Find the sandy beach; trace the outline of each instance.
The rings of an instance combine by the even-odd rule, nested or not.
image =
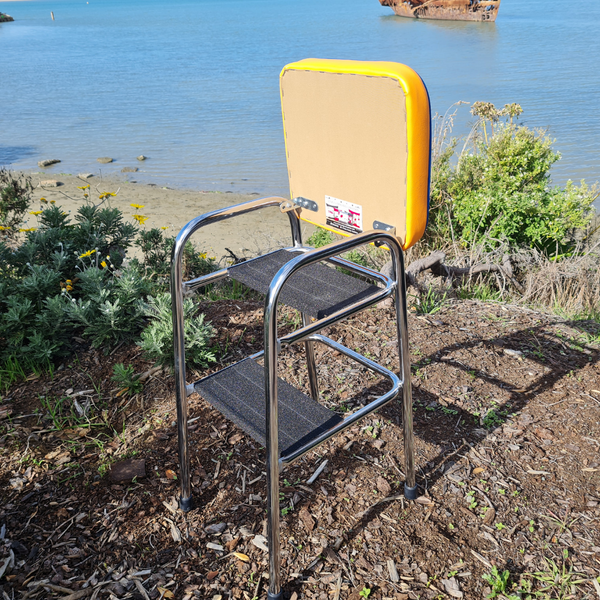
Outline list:
[[[174,237],[188,221],[204,213],[223,207],[229,206],[261,197],[255,195],[162,188],[152,184],[135,182],[135,173],[105,176],[98,172],[88,179],[82,180],[76,175],[53,172],[49,169],[43,172],[20,172],[31,177],[34,188],[31,211],[38,210],[39,201],[42,197],[61,206],[73,216],[85,201],[81,187],[90,184],[90,199],[99,204],[99,195],[104,192],[117,192],[116,196],[110,198],[110,204],[121,209],[125,219],[133,221],[134,213],[148,218],[142,227],[148,229],[156,227],[167,227],[166,233]],[[198,248],[219,260],[228,254],[226,248],[230,249],[238,256],[252,256],[273,248],[292,244],[288,218],[277,209],[265,209],[244,216],[217,223],[196,233],[192,240]],[[37,216],[29,215],[25,227],[37,227]],[[61,185],[55,188],[42,184],[48,181],[58,181]],[[304,239],[315,229],[308,224],[303,234]],[[132,204],[144,207],[135,209]]]

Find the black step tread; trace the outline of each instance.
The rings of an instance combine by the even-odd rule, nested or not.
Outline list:
[[[194,384],[194,390],[218,410],[262,445],[266,444],[266,406],[264,386],[265,373],[264,368],[253,360],[248,358],[209,376]],[[343,420],[340,416],[322,406],[309,397],[279,378],[278,391],[279,421],[279,441],[280,455],[285,455],[307,443]]]
[[[317,263],[303,268],[292,276],[283,287],[280,297],[281,302],[313,317],[320,319],[330,315],[377,292],[378,288],[323,264]],[[280,250],[273,253],[229,267],[230,277],[261,293],[266,294],[273,278],[280,268],[300,253],[286,250]]]

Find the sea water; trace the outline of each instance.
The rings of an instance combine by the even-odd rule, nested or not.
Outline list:
[[[444,113],[455,101],[490,101],[499,106],[517,101],[523,107],[522,121],[531,127],[545,128],[563,157],[553,170],[553,180],[560,185],[568,179],[600,180],[600,2],[590,0],[567,7],[550,0],[503,0],[496,23],[421,21],[397,17],[376,0],[117,0],[40,0],[27,2],[0,2],[0,11],[11,14],[16,22],[0,24],[0,163],[15,168],[35,168],[39,159],[60,158],[63,162],[48,173],[93,171],[116,172],[126,166],[140,167],[135,179],[165,185],[211,190],[286,194],[288,190],[277,76],[286,63],[308,57],[398,61],[410,65],[422,76],[430,92],[433,112]],[[473,119],[467,106],[461,106],[456,117],[455,134],[466,134]],[[95,160],[108,155],[116,162],[100,166]],[[135,159],[140,153],[149,157],[143,164]]]

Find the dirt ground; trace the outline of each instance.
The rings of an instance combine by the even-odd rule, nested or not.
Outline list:
[[[282,472],[282,576],[286,599],[484,598],[492,592],[485,576],[494,568],[511,572],[505,593],[521,581],[545,598],[599,598],[600,565],[600,332],[587,322],[571,322],[518,307],[454,300],[433,315],[409,315],[419,500],[407,503],[402,496],[404,462],[400,404],[396,400],[370,418],[302,459]],[[0,595],[4,598],[192,598],[249,600],[266,598],[264,450],[195,394],[190,397],[192,477],[196,508],[186,515],[177,510],[178,467],[173,378],[144,360],[138,347],[119,348],[108,357],[78,340],[79,352],[52,374],[12,386],[0,402],[0,574]],[[222,365],[252,352],[262,338],[260,301],[220,301],[206,306],[207,317],[217,328]],[[322,401],[344,413],[367,401],[385,385],[326,350],[318,353]],[[397,365],[396,336],[389,308],[376,308],[329,331],[330,336],[389,366]],[[110,379],[114,363],[132,364],[145,382],[143,392],[128,398]],[[283,378],[307,390],[303,350],[283,354]],[[116,481],[123,459],[143,460],[137,477]],[[281,316],[284,327],[293,328],[299,319],[291,310]],[[325,460],[325,467],[312,484],[307,481]]]

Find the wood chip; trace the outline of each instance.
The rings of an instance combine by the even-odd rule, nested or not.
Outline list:
[[[209,549],[222,552],[224,551],[224,547],[221,545],[214,543],[210,542],[205,546]]]
[[[326,458],[321,464],[307,482],[309,485],[313,483],[322,472],[329,461]]]
[[[307,507],[303,507],[299,512],[299,516],[303,523],[305,528],[308,532],[312,532],[315,527],[315,522],[312,516],[308,510]]]
[[[82,590],[77,591],[71,594],[62,597],[61,600],[80,600],[92,594],[94,590],[90,587]]]
[[[234,445],[241,441],[243,437],[244,436],[238,433],[231,436],[228,441],[230,445]]]
[[[475,551],[471,549],[471,554],[478,560],[483,564],[490,569],[492,569],[493,565],[486,559],[480,554]]]
[[[133,580],[139,592],[141,593],[145,600],[150,600],[150,598],[147,593],[147,592],[142,584],[139,580],[140,579],[135,579]]]
[[[387,496],[392,492],[391,487],[387,480],[380,476],[379,476],[376,481],[376,485],[378,490],[386,496]]]
[[[231,552],[235,549],[238,544],[240,540],[240,538],[238,537],[226,542],[225,546],[229,552]]]
[[[165,520],[169,523],[171,535],[175,543],[180,543],[182,539],[182,536],[180,531],[173,521],[169,520],[171,519],[167,519]]]
[[[333,600],[339,600],[341,591],[342,577],[341,573],[340,573],[337,580],[335,588],[333,594]]]
[[[251,541],[253,545],[262,550],[266,552],[268,552],[268,550],[267,539],[262,535],[256,535]]]
[[[130,481],[135,478],[142,478],[146,476],[145,463],[145,459],[128,459],[114,464],[111,468],[110,475],[110,479],[114,482]]]
[[[496,516],[496,512],[494,508],[488,508],[483,519],[483,523],[487,525],[491,525],[494,521]]]
[[[532,469],[528,469],[526,472],[531,475],[551,475],[551,473],[550,472],[534,470]]]
[[[442,579],[441,582],[443,585],[446,593],[452,597],[457,598],[463,598],[464,594],[462,591],[460,591],[458,583],[454,577],[448,579]]]
[[[435,504],[433,501],[425,496],[420,496],[414,501],[424,506],[434,506]]]
[[[387,565],[390,578],[391,583],[398,583],[400,580],[394,560],[390,559],[387,560]]]

